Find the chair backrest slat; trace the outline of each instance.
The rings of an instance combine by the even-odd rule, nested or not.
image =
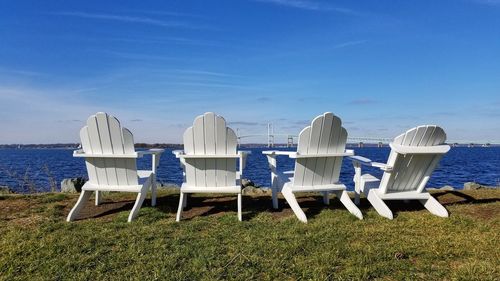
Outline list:
[[[406,191],[417,191],[422,190],[441,158],[443,154],[399,154],[391,150],[387,164],[392,167],[392,172],[385,172],[382,177],[380,186],[381,192],[386,193]],[[446,139],[446,135],[443,129],[434,125],[426,125],[413,128],[395,138],[393,142],[400,145],[407,146],[417,146],[422,147],[440,145],[445,143]]]
[[[236,135],[232,129],[227,126],[224,118],[211,112],[198,116],[194,121],[193,126],[188,128],[184,134],[184,150],[187,155],[222,155],[231,154],[233,155],[237,153],[237,142]],[[217,187],[232,186],[236,185],[237,176],[236,175],[236,159],[206,158],[188,159],[185,166],[186,180],[187,185],[193,187]]]
[[[92,154],[96,155],[103,154],[110,154],[121,155],[135,153],[133,138],[131,132],[125,128],[122,128],[119,122],[116,118],[105,113],[100,112],[89,117],[87,121],[87,126],[83,127],[80,132],[80,136],[83,150],[86,154]],[[106,186],[138,185],[136,159],[124,158],[97,158],[89,157],[85,159],[90,183],[97,185]]]
[[[302,130],[299,135],[297,152],[302,155],[309,155],[344,152],[347,138],[347,131],[342,127],[340,118],[330,113],[326,113],[315,118],[310,125]],[[343,157],[339,156],[337,157],[324,157],[302,158],[296,159],[295,170],[293,186],[311,186],[332,184],[339,182],[340,170],[342,163]]]

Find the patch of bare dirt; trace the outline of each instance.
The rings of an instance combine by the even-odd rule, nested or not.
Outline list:
[[[467,216],[471,217],[475,219],[484,220],[488,221],[489,220],[496,219],[500,218],[500,207],[496,204],[491,204],[489,205],[479,205],[473,206],[470,208],[466,208],[460,211],[462,213]]]
[[[28,200],[24,199],[18,199],[0,200],[0,219],[6,219],[8,220],[16,217],[21,213],[29,209],[32,203]]]
[[[451,191],[445,191],[435,192],[431,193],[439,202],[445,205],[456,204],[465,204],[469,203],[473,204],[495,202],[500,201],[500,191],[495,189],[482,189],[484,190],[470,191],[459,191],[455,190]]]
[[[463,208],[465,214],[473,217],[487,220],[499,217],[500,211],[497,204],[485,204],[499,201],[500,192],[495,190],[481,191],[468,192],[458,191],[437,191],[432,193],[434,197],[444,205],[465,204],[471,208]],[[237,212],[237,197],[230,195],[210,195],[205,196],[201,195],[189,196],[186,208],[183,213],[183,219],[189,219],[199,216],[220,216],[228,212]],[[102,204],[95,206],[93,198],[89,200],[79,214],[78,220],[97,218],[105,220],[112,220],[120,211],[130,212],[135,202],[135,195],[121,195],[111,194],[109,196],[104,195]],[[30,209],[42,208],[47,207],[51,203],[41,203],[29,198],[14,198],[7,200],[0,200],[0,219],[6,220],[23,219],[19,222],[29,224],[40,219],[34,217],[44,214],[31,213]],[[293,212],[283,198],[279,197],[279,209],[275,211],[272,207],[271,195],[255,195],[253,196],[243,196],[243,205],[244,219],[249,219],[261,213],[269,213],[275,220],[293,216]],[[330,205],[326,206],[322,203],[322,196],[315,194],[301,194],[296,198],[308,217],[312,217],[325,209],[345,209],[341,203],[332,196]],[[176,213],[179,200],[179,194],[171,194],[158,197],[157,207],[160,211],[168,214],[173,217]],[[420,210],[424,208],[418,201],[406,203],[402,201],[389,201],[387,202],[394,211],[411,210]],[[62,215],[66,216],[77,201],[77,194],[57,203],[62,205]],[[364,212],[371,208],[370,203],[362,197],[360,209]],[[142,206],[150,206],[151,200],[147,198]]]

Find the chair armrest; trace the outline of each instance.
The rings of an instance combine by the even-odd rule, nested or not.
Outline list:
[[[274,150],[271,150],[267,151],[262,151],[262,155],[263,154],[267,156],[288,156],[291,158],[295,158],[295,155],[297,155],[297,152],[293,151],[286,151]]]
[[[84,149],[77,149],[79,150],[74,150],[73,153],[73,157],[83,157],[79,155],[83,155],[86,153],[82,150]]]
[[[181,157],[179,156],[184,154],[184,151],[182,150],[173,150],[172,153],[173,154],[177,157],[175,158],[179,158]]]
[[[218,154],[206,155],[208,154],[192,155],[181,154],[177,157],[179,158],[188,159],[227,159],[238,158],[242,157],[242,155],[236,154]]]
[[[137,152],[138,156],[141,157],[145,155],[152,155],[152,170],[155,175],[156,175],[157,168],[158,168],[161,155],[165,150],[163,149],[148,149],[150,150],[138,151]]]
[[[295,155],[291,155],[290,158],[312,158],[331,157],[339,157],[350,156],[354,156],[354,151],[352,150],[345,150],[345,152],[337,153],[330,153],[316,154],[304,155],[297,153]]]
[[[360,156],[349,156],[348,158],[352,161],[355,166],[357,165],[359,166],[363,165],[366,166],[370,166],[380,168],[380,169],[385,171],[388,172],[392,170],[392,167],[389,166],[383,163],[375,162],[368,158]]]
[[[132,158],[136,158],[140,157],[136,152],[128,154],[98,154],[86,153],[82,150],[81,149],[79,150],[75,150],[73,153],[73,157],[84,158]]]
[[[160,155],[166,150],[162,149],[148,149],[150,150],[138,151],[137,152],[138,156],[141,157],[145,155]]]
[[[252,152],[251,151],[243,150],[239,150],[238,153],[239,154],[245,155],[252,154]]]
[[[360,156],[351,156],[349,157],[348,157],[352,162],[356,164],[368,166],[372,166],[372,160],[368,158]]]
[[[239,165],[240,169],[240,177],[243,173],[243,171],[246,166],[246,163],[247,157],[250,153],[251,155],[251,151],[237,151],[238,155],[240,155]]]
[[[391,149],[400,154],[443,154],[447,153],[450,149],[450,145],[425,146],[408,146],[391,143],[388,145],[392,148]]]
[[[267,157],[269,167],[271,171],[271,175],[273,179],[279,174],[277,170],[277,156],[287,156],[291,158],[295,158],[298,152],[292,151],[268,150],[270,151],[262,151],[262,154],[266,155]]]

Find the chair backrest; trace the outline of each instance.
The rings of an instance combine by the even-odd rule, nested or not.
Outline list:
[[[87,125],[80,130],[80,135],[82,147],[85,154],[100,155],[132,155],[135,153],[133,137],[132,133],[126,128],[122,128],[118,120],[114,117],[102,112],[100,112],[89,117],[87,121]],[[136,158],[102,158],[86,157],[86,164],[90,183],[101,186],[115,186],[138,185]]]
[[[392,170],[384,173],[381,180],[380,189],[382,193],[388,193],[406,191],[422,191],[426,184],[432,172],[433,172],[442,156],[442,154],[435,154],[431,153],[425,154],[399,154],[392,149],[387,162],[388,166],[392,167]],[[431,147],[444,144],[446,139],[446,135],[443,129],[434,125],[426,125],[413,128],[395,138],[393,143],[404,146]]]
[[[184,151],[186,155],[237,155],[237,138],[235,132],[227,126],[224,118],[211,112],[196,117],[194,121],[193,126],[188,128],[183,135],[184,147]],[[187,158],[185,163],[186,185],[193,187],[216,187],[235,186],[237,178],[236,167],[237,159],[211,158]]]
[[[346,129],[342,127],[340,118],[328,112],[315,118],[310,125],[302,130],[299,135],[297,152],[301,155],[309,155],[333,153],[343,153],[345,149],[347,137],[347,133]],[[296,158],[293,186],[309,186],[324,185],[338,183],[343,159],[342,155],[334,157]]]

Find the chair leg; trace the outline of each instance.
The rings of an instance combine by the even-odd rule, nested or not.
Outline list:
[[[277,191],[275,188],[272,188],[272,201],[273,209],[278,209],[279,207],[277,195],[278,192]]]
[[[360,193],[357,191],[355,191],[355,205],[359,205],[360,203]]]
[[[102,201],[102,195],[100,191],[95,191],[95,204],[96,206],[100,205],[100,204]]]
[[[369,189],[367,198],[368,200],[378,213],[382,216],[392,220],[393,216],[392,212],[387,206],[381,198],[376,194],[375,190],[374,190]]]
[[[347,191],[343,190],[341,191],[336,191],[335,193],[337,197],[341,202],[348,210],[349,212],[355,216],[360,219],[363,219],[363,217],[362,213],[357,206],[353,203],[348,194]]]
[[[299,220],[305,223],[307,223],[307,218],[305,214],[299,205],[294,194],[289,186],[285,185],[282,190],[282,193],[285,198],[287,202],[290,206]]]
[[[328,191],[324,191],[323,194],[323,202],[325,205],[329,205],[330,202],[329,197],[329,193]]]
[[[187,202],[189,195],[187,192],[186,195],[185,193],[183,199],[182,203],[182,207],[184,210],[187,206]]]
[[[184,197],[185,195],[181,190],[180,195],[179,204],[177,213],[176,218],[176,222],[179,222],[181,217],[182,209],[183,211]]]
[[[157,187],[156,182],[153,182],[152,186],[151,187],[151,194],[152,192],[151,199],[151,206],[156,206],[157,196]]]
[[[357,205],[361,204],[360,203],[360,198],[361,188],[359,186],[360,183],[357,183],[356,181],[354,191],[354,195],[355,201],[353,202]]]
[[[431,212],[433,214],[437,216],[443,217],[447,217],[449,216],[448,212],[436,199],[429,195],[429,199],[425,199],[419,200],[421,204],[423,204],[425,208]]]
[[[82,190],[82,191],[77,202],[70,212],[67,217],[67,222],[73,221],[77,216],[80,211],[84,205],[85,203],[90,197],[92,193],[92,191]]]
[[[238,193],[238,199],[237,197],[238,203],[238,220],[241,221],[242,221],[242,194],[240,193]]]
[[[142,192],[138,193],[136,200],[136,201],[128,218],[128,222],[131,222],[138,214],[139,210],[141,207],[145,198],[147,193],[147,189],[143,189]]]

